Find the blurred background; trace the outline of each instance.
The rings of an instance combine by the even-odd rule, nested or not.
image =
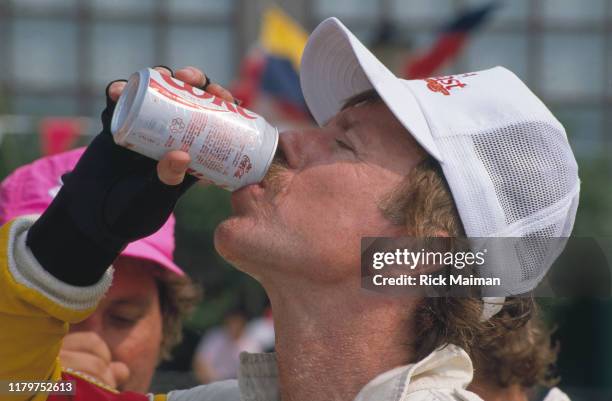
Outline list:
[[[176,68],[191,64],[204,70],[213,80],[231,89],[246,104],[280,127],[312,124],[298,86],[299,57],[308,33],[325,17],[337,16],[398,75],[411,78],[479,70],[502,64],[513,71],[539,95],[565,126],[580,167],[582,195],[574,232],[576,236],[609,237],[612,231],[612,64],[612,0],[519,0],[497,1],[473,0],[279,0],[275,2],[260,0],[0,0],[0,180],[20,165],[44,155],[87,144],[100,128],[98,117],[104,106],[103,88],[113,79],[125,78],[142,67],[164,64]],[[195,188],[181,202],[177,211],[177,262],[204,287],[205,298],[187,325],[185,340],[172,361],[161,366],[162,372],[190,370],[191,356],[202,335],[238,308],[248,320],[265,314],[267,300],[257,283],[224,263],[214,252],[211,235],[216,224],[229,213],[229,193],[213,188]],[[549,316],[563,345],[558,368],[564,389],[578,400],[589,400],[612,389],[612,306],[609,300],[584,299],[549,302]],[[181,380],[188,385],[196,379],[186,374],[161,375],[154,391]]]

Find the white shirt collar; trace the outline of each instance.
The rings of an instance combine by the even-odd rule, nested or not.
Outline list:
[[[242,400],[247,401],[280,401],[280,395],[278,383],[278,372],[275,353],[252,353],[242,352],[240,355],[240,365],[238,375],[238,383]]]
[[[381,374],[368,383],[358,394],[354,401],[404,401],[413,393],[425,390],[449,390],[452,394],[456,389],[462,392],[471,382],[473,374],[473,368],[471,360],[464,350],[454,345],[449,345],[436,350],[419,362],[399,367]],[[246,401],[280,401],[278,385],[278,373],[275,354],[257,354],[241,353],[240,358],[240,365],[238,381],[242,398]]]

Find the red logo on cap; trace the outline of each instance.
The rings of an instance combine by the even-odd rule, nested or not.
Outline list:
[[[433,92],[438,92],[446,96],[451,96],[451,90],[455,88],[463,88],[468,85],[460,80],[459,80],[457,76],[449,75],[451,76],[436,77],[424,79],[427,84],[427,88]],[[478,74],[475,73],[469,73],[458,76],[462,78],[473,76]]]

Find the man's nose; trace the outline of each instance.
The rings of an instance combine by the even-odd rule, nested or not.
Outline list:
[[[329,133],[323,132],[326,130],[319,128],[314,128],[296,131],[290,131],[284,132],[279,135],[279,149],[284,155],[290,168],[297,169],[324,159],[330,154],[331,148],[331,142]]]

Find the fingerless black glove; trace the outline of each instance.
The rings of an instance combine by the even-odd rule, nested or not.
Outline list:
[[[179,197],[197,180],[188,174],[183,183],[175,186],[166,185],[159,180],[156,171],[156,161],[114,144],[110,128],[115,103],[108,96],[109,85],[106,90],[107,106],[101,116],[103,130],[88,147],[78,162],[73,171],[63,176],[64,185],[48,208],[28,231],[27,244],[40,264],[50,273],[59,279],[71,285],[84,286],[93,284],[99,280],[105,271],[129,242],[151,235],[161,227],[170,215]]]

